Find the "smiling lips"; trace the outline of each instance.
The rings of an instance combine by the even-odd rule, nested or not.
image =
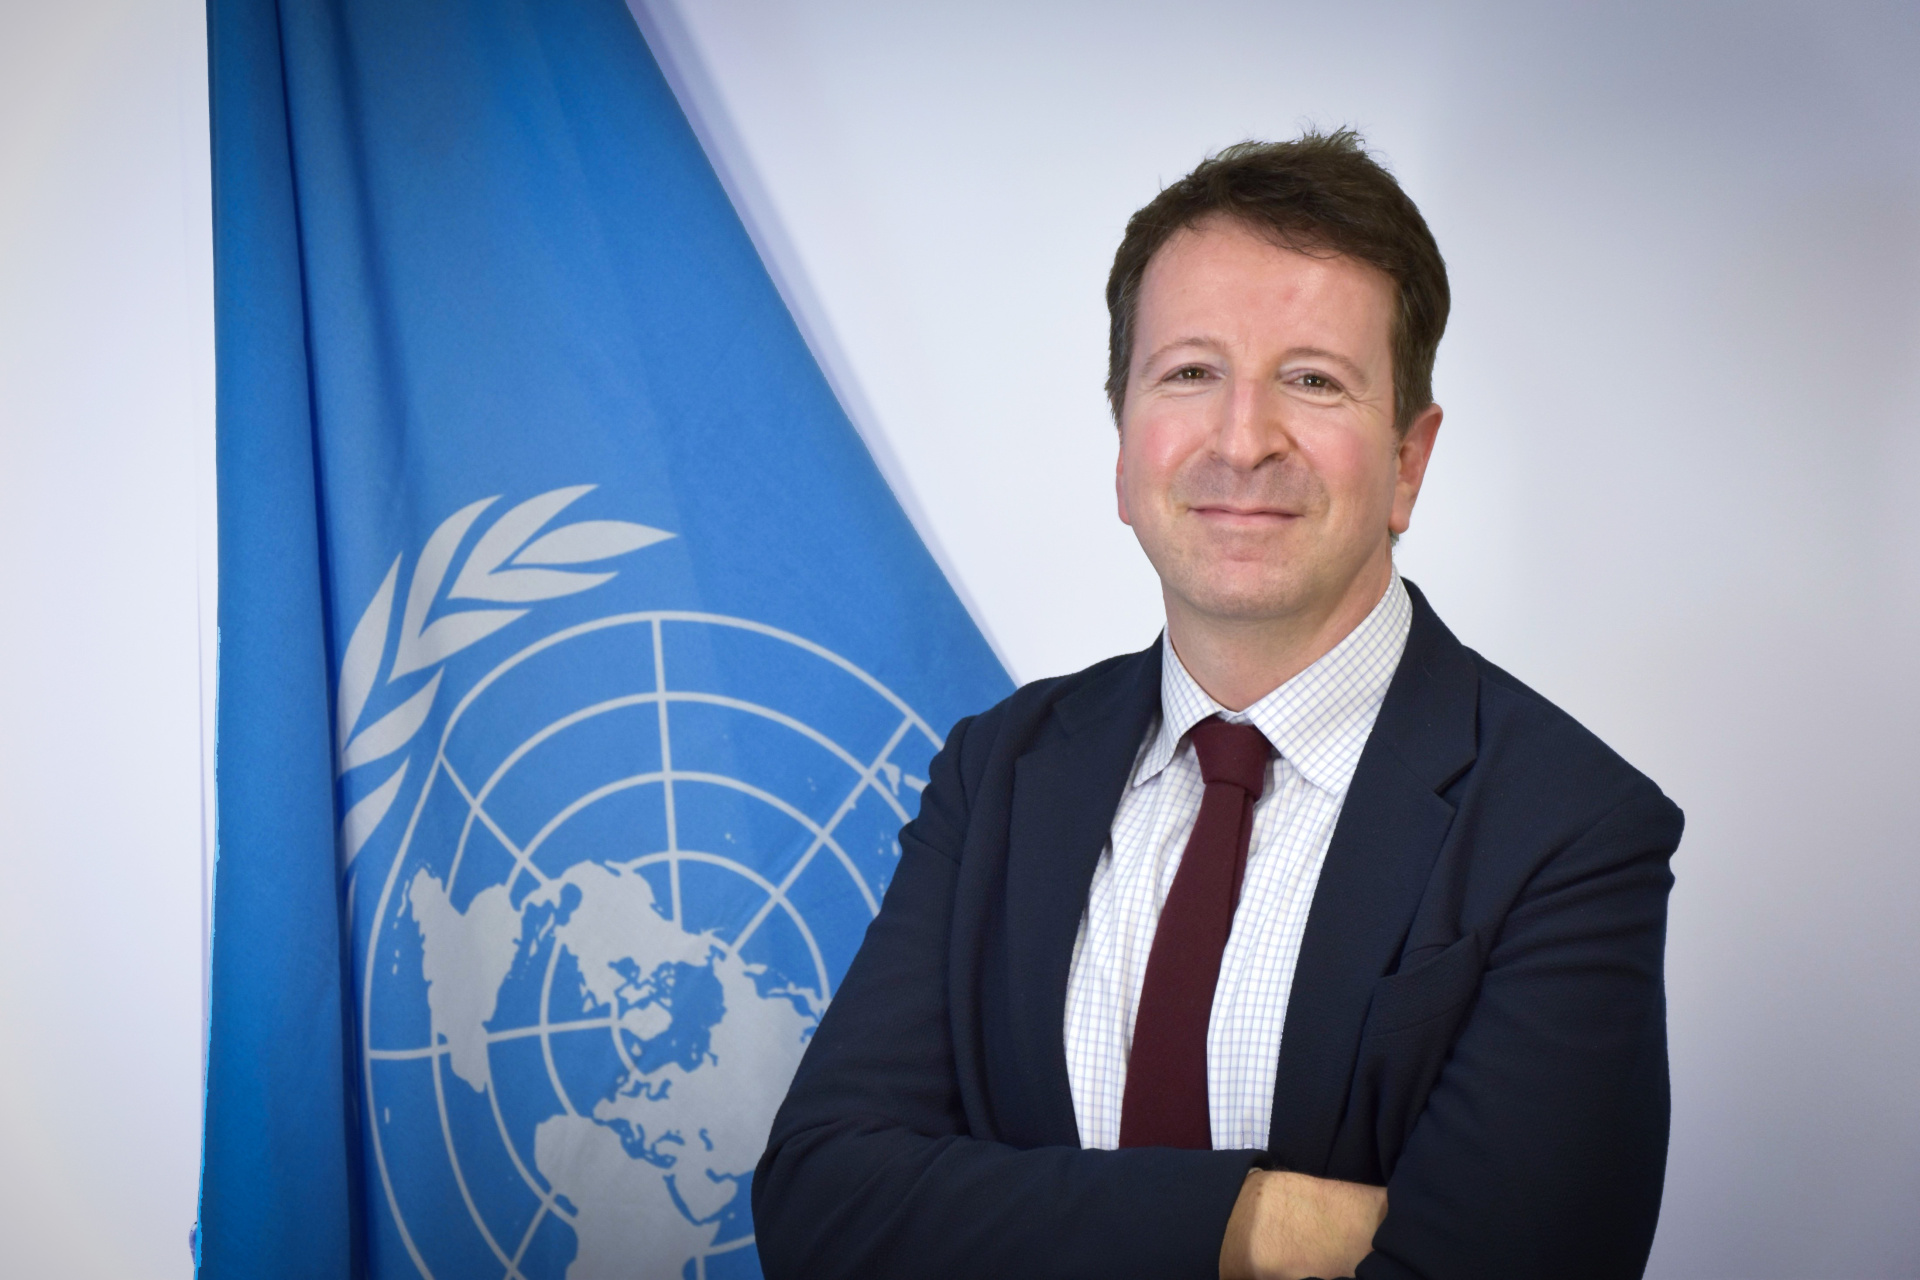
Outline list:
[[[1235,526],[1244,525],[1258,526],[1283,522],[1299,518],[1301,513],[1287,510],[1261,507],[1245,509],[1221,506],[1189,506],[1189,513],[1208,519]]]
[[[1325,488],[1317,476],[1295,456],[1269,460],[1250,470],[1239,469],[1205,451],[1182,466],[1166,495],[1176,513],[1196,515],[1220,528],[1242,528],[1250,531],[1283,525],[1325,507]]]

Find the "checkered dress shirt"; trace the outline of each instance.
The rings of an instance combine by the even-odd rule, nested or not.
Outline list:
[[[1209,1108],[1214,1149],[1264,1148],[1268,1145],[1276,1070],[1295,965],[1322,864],[1355,768],[1404,649],[1411,621],[1410,599],[1396,572],[1384,596],[1363,622],[1321,659],[1240,713],[1228,712],[1201,689],[1163,638],[1162,715],[1143,740],[1091,884],[1069,974],[1064,1023],[1066,1057],[1078,1130],[1084,1148],[1116,1148],[1134,1023],[1159,916],[1198,814],[1205,786],[1187,731],[1210,714],[1258,727],[1276,750],[1256,812],[1241,894],[1218,978],[1207,1037]]]

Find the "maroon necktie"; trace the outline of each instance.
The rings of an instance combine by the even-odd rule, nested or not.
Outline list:
[[[1119,1147],[1160,1146],[1193,1149],[1211,1148],[1207,1077],[1207,1028],[1222,957],[1230,933],[1251,837],[1254,807],[1263,790],[1270,747],[1265,737],[1253,725],[1228,723],[1214,715],[1190,730],[1205,787],[1199,813],[1160,915],[1142,987],[1128,1067],[1119,1135]]]

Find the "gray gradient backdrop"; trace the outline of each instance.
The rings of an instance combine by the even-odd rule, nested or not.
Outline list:
[[[1920,843],[1916,836],[1920,527],[1908,515],[1920,441],[1920,6],[1745,5],[899,3],[635,2],[856,418],[1016,676],[1031,680],[1144,644],[1159,625],[1155,580],[1112,509],[1113,430],[1104,413],[1104,274],[1126,215],[1210,150],[1245,137],[1285,137],[1304,122],[1360,126],[1426,211],[1451,268],[1456,308],[1435,376],[1448,417],[1402,562],[1462,637],[1566,707],[1654,777],[1688,812],[1669,947],[1675,1113],[1667,1197],[1651,1273],[1667,1279],[1920,1276]]]
[[[1676,1119],[1667,1200],[1651,1273],[1663,1280],[1920,1277],[1920,841],[1916,837],[1920,523],[1904,517],[1920,454],[1920,15],[1913,4],[1375,5],[633,0],[823,362],[910,511],[1016,675],[1033,679],[1146,643],[1159,623],[1154,578],[1111,510],[1112,430],[1102,406],[1104,269],[1126,214],[1212,148],[1313,123],[1361,126],[1427,211],[1453,270],[1457,309],[1435,379],[1448,421],[1402,563],[1464,638],[1584,719],[1688,809],[1669,947]],[[197,1167],[205,680],[211,656],[210,320],[203,24],[200,0],[0,1],[0,546],[0,860],[10,895],[0,953],[0,1272],[104,1278],[185,1276]]]

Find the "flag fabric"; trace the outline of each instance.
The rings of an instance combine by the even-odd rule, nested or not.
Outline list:
[[[216,1280],[298,1277],[729,1277],[758,1275],[746,1187],[786,1080],[884,893],[931,757],[955,719],[1004,695],[1010,682],[909,524],[825,383],[625,7],[612,0],[211,0],[220,565],[218,832],[199,1270]]]

